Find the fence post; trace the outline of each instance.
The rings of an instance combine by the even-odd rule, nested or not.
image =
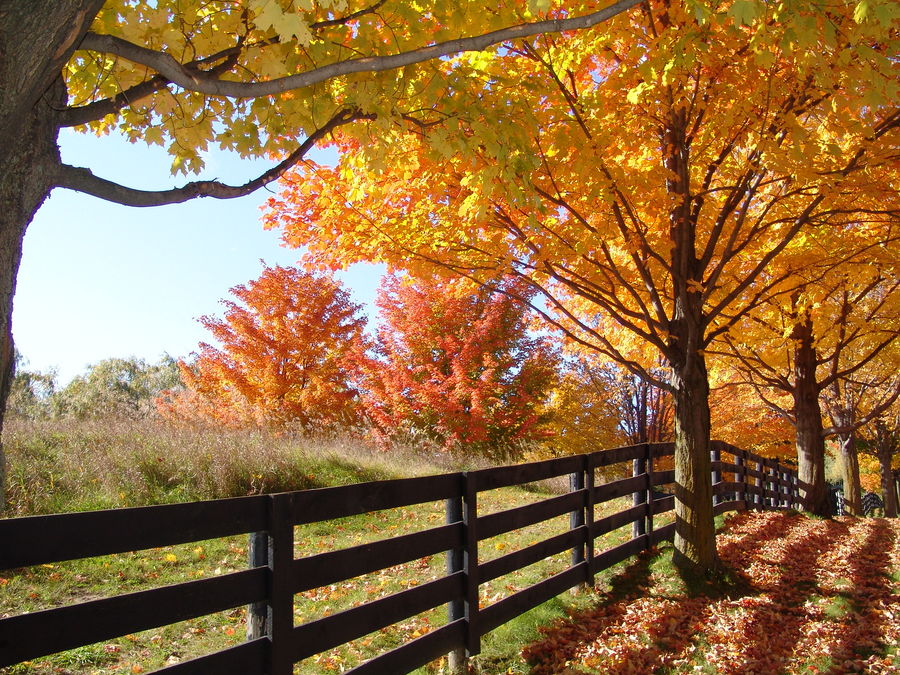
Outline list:
[[[583,490],[585,486],[585,477],[583,469],[569,474],[569,492],[575,492]],[[570,512],[570,529],[574,530],[585,525],[585,517],[583,503],[579,509]],[[577,546],[571,549],[571,566],[577,566],[585,561],[585,547],[583,543],[579,543]]]
[[[267,635],[268,604],[266,600],[262,600],[247,606],[246,635],[247,641],[251,641]],[[251,568],[268,566],[269,536],[267,532],[256,532],[248,534],[248,566]]]
[[[714,506],[721,502],[723,498],[715,492],[715,485],[722,481],[722,477],[721,468],[713,466],[711,475],[711,479],[713,491],[712,501]],[[712,463],[717,463],[721,461],[721,452],[719,446],[714,444],[710,451],[710,458]]]
[[[744,450],[737,450],[732,453],[734,457],[735,464],[738,468],[735,474],[735,482],[739,485],[736,496],[737,501],[743,502],[746,509],[746,472],[744,462]]]
[[[446,524],[462,523],[464,519],[462,494],[445,499]],[[465,647],[460,647],[455,649],[448,654],[448,668],[450,675],[465,675],[468,669]],[[455,548],[447,552],[447,570],[448,576],[464,570],[464,548]],[[447,606],[448,614],[448,623],[465,618],[464,600],[459,598],[450,601]]]
[[[646,512],[646,532],[648,536],[648,549],[652,544],[652,536],[654,528],[653,510],[654,506],[654,497],[653,474],[654,462],[653,464],[652,445],[649,443],[645,443],[645,454],[647,478],[646,482],[647,486],[645,499],[647,507]]]
[[[765,504],[764,494],[765,488],[765,477],[764,464],[759,457],[755,463],[757,471],[759,475],[755,478],[756,490],[755,500],[758,510],[765,510]]]
[[[588,568],[587,572],[588,584],[592,588],[594,584],[594,516],[594,492],[595,486],[593,453],[585,456],[585,468],[586,506],[585,510],[586,514],[586,530],[587,534],[586,549]]]
[[[463,560],[466,583],[465,597],[463,602],[466,621],[466,656],[473,656],[480,653],[480,628],[478,620],[479,610],[479,572],[477,522],[477,482],[475,478],[477,474],[472,472],[463,472],[464,488],[463,520],[465,529],[465,546]]]
[[[293,668],[291,653],[291,635],[293,628],[293,594],[291,590],[291,576],[293,557],[293,525],[290,518],[290,494],[269,495],[269,516],[268,563],[270,576],[267,625],[270,642],[270,675],[291,675]]]
[[[784,477],[781,470],[781,463],[776,458],[775,463],[775,479],[777,482],[775,483],[776,503],[776,507],[780,509],[784,507],[784,486],[780,483]]]
[[[646,534],[646,519],[642,517],[633,521],[632,526],[632,538],[635,539]],[[641,457],[633,460],[632,473],[633,477],[637,477],[645,473],[646,469],[646,457]],[[633,506],[638,506],[645,502],[646,498],[646,490],[633,492]]]

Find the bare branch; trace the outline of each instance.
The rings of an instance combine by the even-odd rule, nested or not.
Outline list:
[[[148,191],[130,188],[94,175],[89,169],[62,164],[58,168],[54,186],[74,190],[127,206],[144,207],[179,203],[200,197],[211,197],[219,199],[230,199],[244,196],[277,179],[297,163],[324,137],[336,128],[361,119],[374,119],[374,114],[364,114],[358,111],[343,110],[334,116],[330,121],[310,135],[297,149],[281,162],[254,179],[242,185],[234,186],[214,181],[193,181],[181,187],[158,191]]]

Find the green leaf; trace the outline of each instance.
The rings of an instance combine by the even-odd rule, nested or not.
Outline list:
[[[759,14],[760,7],[755,0],[736,0],[727,13],[733,17],[737,25],[751,25]]]

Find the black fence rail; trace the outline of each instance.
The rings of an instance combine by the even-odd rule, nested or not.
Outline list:
[[[674,521],[655,528],[655,518],[675,508],[675,497],[662,490],[674,482],[673,444],[643,444],[545,461],[458,473],[214,501],[0,520],[0,570],[200,541],[239,534],[250,534],[257,544],[249,570],[0,619],[0,667],[246,605],[254,634],[240,645],[160,669],[170,675],[218,673],[283,675],[291,672],[295,663],[444,604],[448,607],[448,623],[347,671],[356,674],[396,674],[410,671],[448,653],[478,654],[482,635],[571,588],[592,582],[595,574],[675,535]],[[779,463],[717,441],[712,452],[715,512],[799,507],[797,475]],[[295,559],[294,526],[440,500],[446,502],[446,524],[409,534]],[[442,577],[353,608],[295,626],[294,595],[443,552],[447,557],[447,573]],[[491,604],[482,605],[481,585],[565,551],[571,551],[571,563],[565,570]],[[479,513],[479,495],[489,490],[526,484],[568,475],[569,492],[496,513]],[[568,530],[482,563],[478,542],[569,513]],[[596,550],[599,537],[632,523],[633,538],[611,548]],[[633,506],[610,516],[594,518],[601,503],[632,495]],[[598,472],[608,476],[613,465],[623,465],[617,475],[631,475],[598,485]]]

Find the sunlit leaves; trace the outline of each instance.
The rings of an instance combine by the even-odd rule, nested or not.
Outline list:
[[[379,294],[378,303],[384,322],[377,332],[376,358],[364,358],[360,360],[362,403],[383,439],[423,437],[447,449],[459,448],[502,458],[521,452],[522,443],[547,436],[545,402],[555,378],[555,355],[545,340],[529,335],[527,308],[515,298],[528,298],[528,288],[510,279],[498,280],[489,288],[479,288],[467,282],[388,276]]]
[[[223,300],[226,310],[224,318],[203,317],[201,321],[220,346],[202,344],[194,362],[181,364],[182,377],[187,388],[160,402],[161,413],[171,418],[214,422],[228,426],[260,426],[278,428],[290,425],[305,427],[350,422],[354,417],[356,392],[349,384],[349,356],[359,346],[365,319],[357,315],[360,307],[350,302],[348,293],[331,277],[313,274],[296,269],[277,266],[265,268],[260,278],[230,290],[237,301]]]

